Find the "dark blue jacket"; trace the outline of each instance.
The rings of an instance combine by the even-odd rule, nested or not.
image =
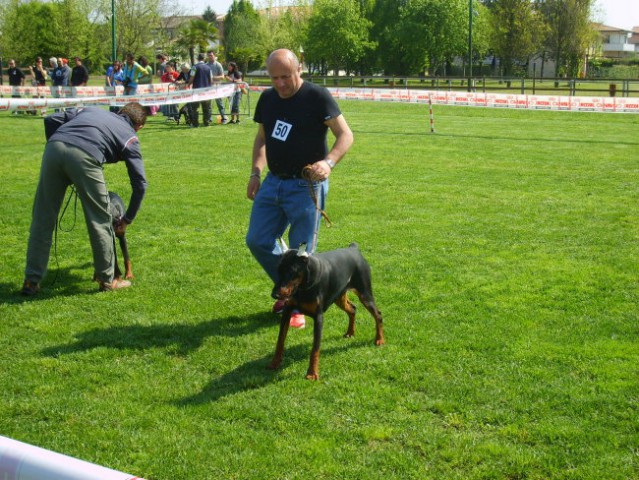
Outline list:
[[[139,209],[147,187],[145,171],[138,138],[130,119],[125,115],[121,115],[107,111],[97,107],[88,107],[80,109],[71,109],[45,117],[45,134],[48,141],[59,141],[79,148],[94,158],[101,164],[108,163],[115,163],[121,160],[125,161],[132,188],[132,192],[125,218],[129,222],[134,219]]]

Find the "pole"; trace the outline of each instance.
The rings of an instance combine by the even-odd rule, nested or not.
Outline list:
[[[112,20],[111,24],[112,32],[112,61],[113,63],[116,59],[117,52],[116,51],[116,21],[115,4],[115,0],[111,0],[112,14]]]
[[[473,17],[473,0],[469,0],[469,23],[468,46],[468,62],[469,66],[468,71],[468,92],[472,92],[472,85],[471,87],[472,79],[472,39]]]
[[[429,106],[430,126],[430,132],[435,134],[434,119],[432,104],[432,96],[429,92],[428,98]]]

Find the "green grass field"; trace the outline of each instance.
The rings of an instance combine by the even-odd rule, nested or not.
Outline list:
[[[91,252],[80,206],[67,208],[41,296],[26,300],[16,294],[22,282],[30,214],[44,141],[41,119],[0,114],[1,239],[0,263],[0,434],[152,480],[205,479],[639,479],[639,116],[435,107],[436,134],[429,134],[427,106],[342,101],[342,109],[355,134],[355,146],[332,174],[327,211],[334,227],[321,229],[320,251],[358,243],[371,264],[377,302],[384,315],[387,345],[374,347],[374,321],[361,307],[356,338],[344,339],[347,317],[334,306],[326,314],[319,382],[305,381],[313,327],[290,332],[282,370],[265,370],[275,348],[278,318],[270,313],[269,282],[243,243],[251,204],[245,197],[255,125],[247,118],[241,125],[192,130],[153,118],[140,134],[149,180],[148,195],[128,235],[136,278],[132,289],[102,294],[92,281]],[[104,168],[110,188],[128,200],[130,190],[123,163]]]

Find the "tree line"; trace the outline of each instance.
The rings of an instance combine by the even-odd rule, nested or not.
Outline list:
[[[314,73],[342,72],[367,75],[378,73],[386,75],[448,75],[456,59],[477,66],[490,55],[498,61],[502,75],[524,74],[528,62],[534,58],[555,62],[558,75],[577,76],[582,70],[586,51],[596,38],[590,22],[594,0],[298,0],[289,8],[276,7],[273,1],[261,1],[259,11],[250,0],[234,0],[224,20],[224,35],[220,36],[215,13],[208,7],[200,18],[190,21],[175,32],[169,23],[182,14],[176,0],[63,0],[42,1],[1,0],[0,5],[0,38],[5,58],[12,57],[22,64],[33,61],[36,56],[80,56],[91,69],[102,68],[111,61],[111,10],[115,6],[117,58],[128,52],[153,58],[160,51],[174,58],[192,58],[216,40],[220,40],[220,54],[225,61],[235,60],[245,71],[262,67],[268,52],[276,48],[288,48],[302,56],[306,66]]]

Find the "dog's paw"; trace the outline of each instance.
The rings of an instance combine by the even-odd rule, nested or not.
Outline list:
[[[272,361],[266,368],[269,370],[275,370],[279,369],[281,362]]]
[[[385,342],[384,338],[380,338],[375,340],[375,344],[376,346],[380,346],[385,344]]]
[[[317,373],[312,372],[308,372],[305,377],[307,380],[311,380],[315,381],[319,380],[319,374]]]

